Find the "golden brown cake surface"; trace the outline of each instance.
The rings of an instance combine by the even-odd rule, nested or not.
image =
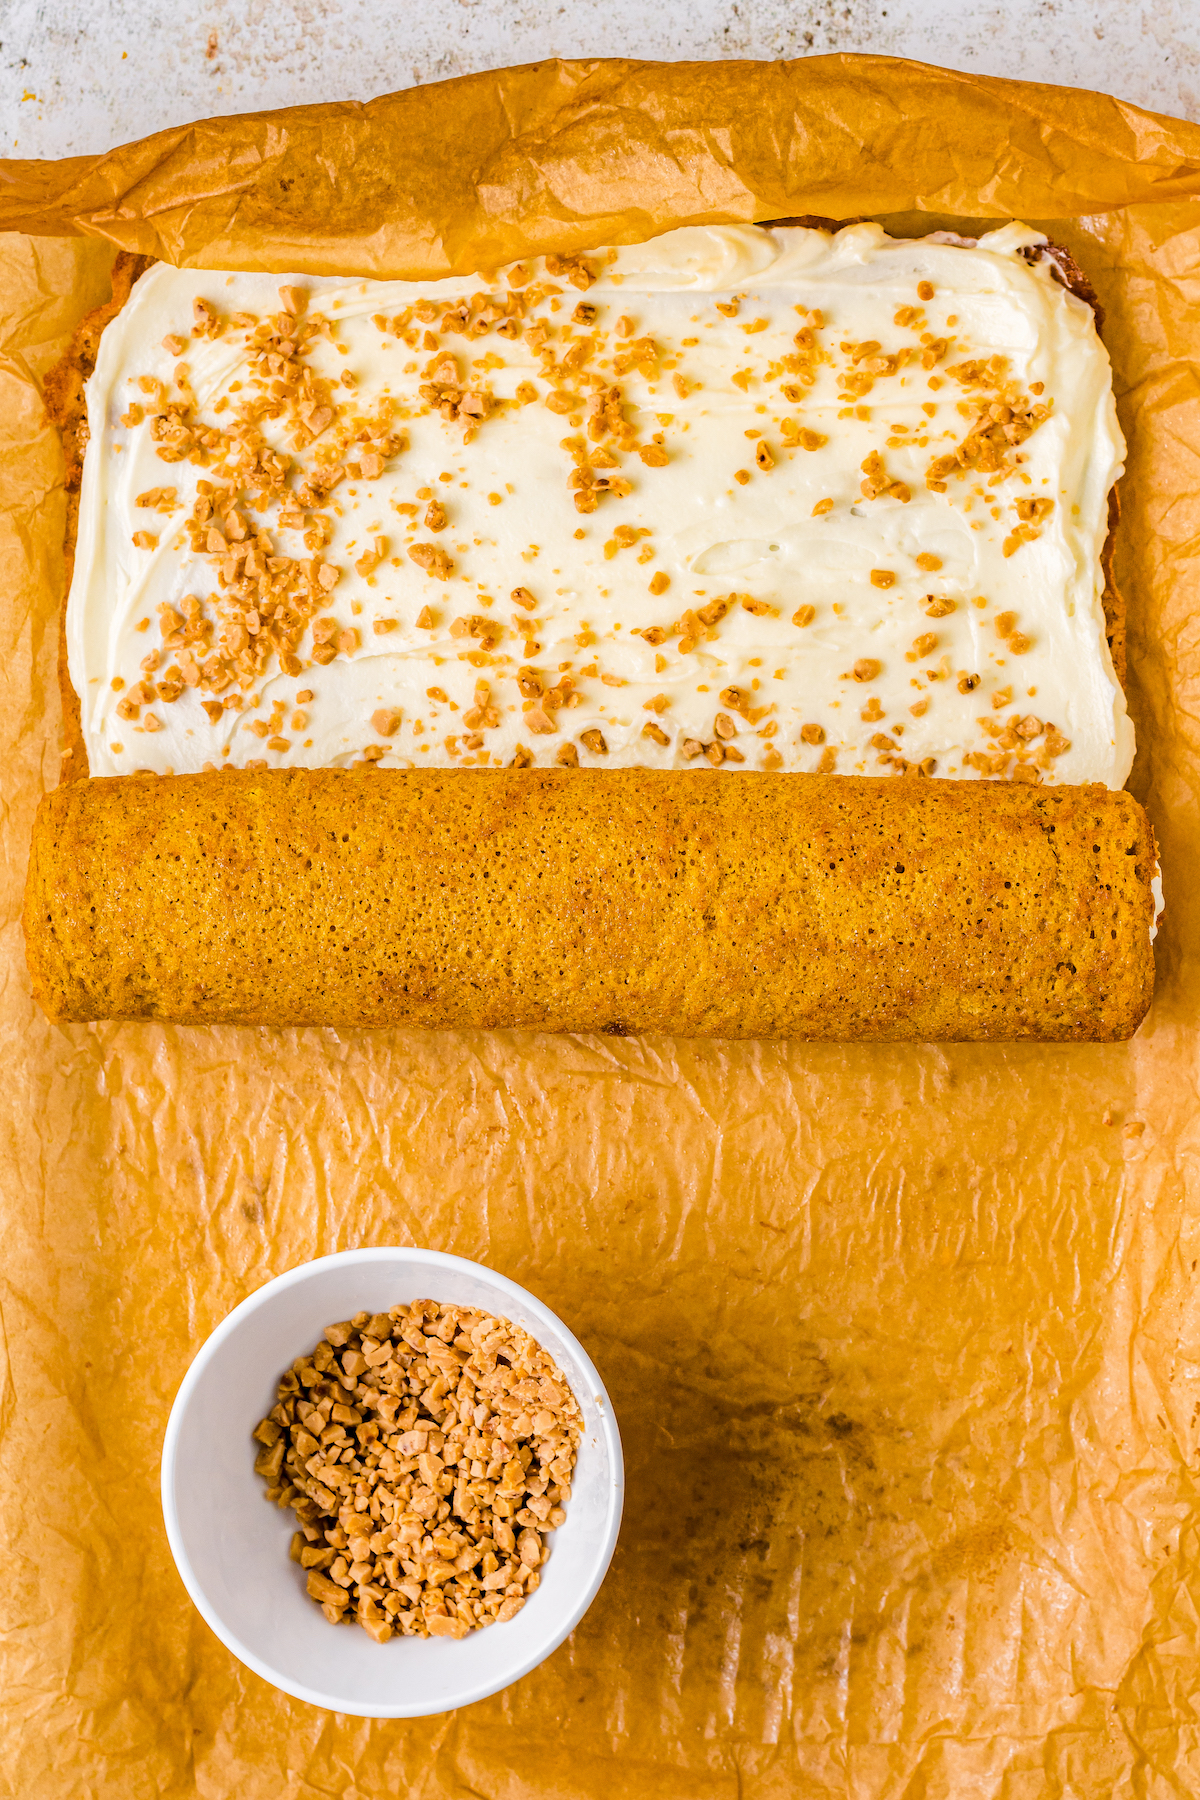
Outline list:
[[[502,1027],[813,1039],[1114,1041],[1131,1036],[1151,1002],[1154,842],[1143,809],[1123,791],[794,775],[510,770],[353,773],[295,770],[95,781],[64,786],[43,799],[35,827],[24,922],[35,994],[50,1017],[355,1026]]]

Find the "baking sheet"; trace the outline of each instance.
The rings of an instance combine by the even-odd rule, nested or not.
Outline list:
[[[187,127],[92,162],[0,166],[0,223],[39,235],[0,237],[0,776],[4,784],[0,1323],[1,1791],[28,1800],[422,1795],[633,1800],[1188,1794],[1200,1788],[1196,1711],[1200,1369],[1196,964],[1200,655],[1194,598],[1200,557],[1200,129],[1087,94],[990,81],[866,57],[784,65],[542,64],[380,100]],[[77,316],[101,298],[114,243],[201,263],[416,275],[641,234],[675,223],[800,213],[887,215],[903,231],[1018,213],[1069,245],[1101,293],[1130,461],[1116,574],[1129,600],[1130,701],[1142,744],[1132,783],[1159,832],[1167,899],[1151,1018],[1128,1046],[809,1046],[541,1036],[48,1026],[30,1002],[17,922],[31,813],[56,771],[55,623],[61,598],[61,461],[35,387]],[[192,1611],[170,1563],[157,1500],[157,1454],[173,1391],[204,1336],[243,1295],[295,1262],[339,1247],[416,1241],[492,1263],[557,1309],[596,1359],[618,1411],[629,1467],[626,1518],[610,1578],[569,1644],[512,1690],[457,1715],[409,1723],[348,1721],[287,1700],[238,1666]]]

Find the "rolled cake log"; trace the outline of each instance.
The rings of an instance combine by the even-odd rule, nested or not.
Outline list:
[[[1115,1041],[1133,1034],[1152,999],[1155,844],[1145,813],[1130,795],[1096,786],[1078,788],[757,773],[503,770],[382,772],[292,770],[100,779],[61,787],[44,798],[35,825],[24,922],[35,997],[52,1020],[151,1019],[207,1024],[530,1028],[740,1038]]]

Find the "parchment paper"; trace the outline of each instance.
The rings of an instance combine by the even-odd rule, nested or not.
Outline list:
[[[1200,857],[1200,129],[1089,94],[989,81],[879,59],[835,57],[788,65],[540,64],[380,100],[188,126],[95,160],[0,167],[0,224],[40,235],[0,237],[0,775],[3,779],[0,1510],[0,1792],[26,1800],[305,1800],[320,1795],[656,1800],[1194,1795],[1198,1788],[1200,1370],[1196,936]],[[55,625],[61,595],[61,458],[35,385],[79,315],[103,297],[113,244],[215,265],[433,275],[536,250],[626,239],[676,223],[810,213],[877,216],[905,232],[1018,214],[1071,247],[1101,294],[1130,461],[1116,574],[1129,600],[1130,698],[1142,746],[1132,783],[1159,832],[1169,909],[1158,941],[1159,997],[1136,1040],[1118,1047],[853,1047],[125,1026],[50,1028],[31,1006],[17,923],[29,827],[39,791],[56,777]],[[484,1260],[530,1286],[563,1315],[597,1360],[619,1413],[630,1477],[623,1535],[606,1586],[568,1645],[512,1690],[463,1713],[411,1724],[348,1721],[288,1700],[239,1667],[192,1611],[168,1555],[156,1493],[159,1444],[174,1389],[205,1334],[247,1292],[302,1259],[349,1245],[414,1241]]]

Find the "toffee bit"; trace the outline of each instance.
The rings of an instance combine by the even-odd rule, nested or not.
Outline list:
[[[667,746],[670,741],[669,734],[660,726],[652,721],[646,721],[643,726],[641,735],[645,738],[649,739],[661,746]]]
[[[593,755],[606,755],[608,751],[607,743],[601,731],[597,728],[592,728],[581,733],[581,742]]]
[[[597,276],[581,254],[567,255],[551,254],[546,256],[545,265],[547,272],[553,276],[565,278],[575,287],[585,290],[595,283]]]
[[[208,338],[214,338],[220,335],[222,324],[215,310],[209,302],[200,297],[194,297],[193,302],[193,312],[194,328],[198,334]]]
[[[433,578],[443,581],[447,580],[454,570],[454,563],[444,550],[431,543],[418,543],[409,547],[408,552],[409,559]]]
[[[720,690],[720,701],[753,725],[762,716],[762,712],[754,710],[751,703],[751,696],[748,691],[732,685]]]
[[[362,577],[370,576],[383,560],[387,551],[387,540],[381,536],[376,536],[372,547],[355,561],[355,572]]]
[[[469,615],[453,619],[450,628],[450,635],[455,638],[466,637],[481,641],[490,647],[501,641],[504,635],[504,627],[499,621],[480,615]]]
[[[827,436],[810,428],[801,427],[789,419],[783,419],[780,429],[786,449],[800,448],[808,452],[814,452],[825,446],[829,441]],[[819,510],[828,510],[833,506],[831,502],[818,502]],[[761,458],[757,458],[762,466],[771,466],[762,463]]]
[[[888,475],[881,456],[878,452],[871,452],[860,466],[865,478],[859,486],[864,497],[871,499],[888,496],[907,504],[911,499],[911,491],[906,484]]]
[[[555,763],[561,766],[576,768],[579,766],[579,760],[578,751],[574,743],[567,742],[560,745],[555,755]]]
[[[730,611],[734,603],[735,596],[731,594],[729,596],[715,599],[698,610],[695,615],[704,626],[711,629]]]
[[[178,510],[177,491],[175,486],[150,489],[136,497],[135,504],[139,509],[151,509],[168,515]]]
[[[473,731],[496,729],[500,722],[499,712],[490,703],[490,683],[481,680],[476,682],[473,707],[464,713],[463,718],[464,726]]]

